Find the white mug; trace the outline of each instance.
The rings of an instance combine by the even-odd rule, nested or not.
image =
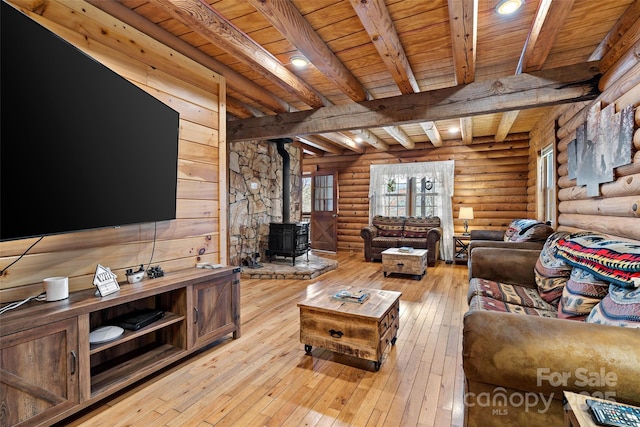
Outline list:
[[[68,290],[68,277],[51,277],[43,279],[44,286],[46,293],[46,301],[57,301],[62,300],[68,298],[69,291]]]

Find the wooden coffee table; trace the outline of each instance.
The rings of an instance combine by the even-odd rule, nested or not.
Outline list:
[[[404,252],[397,248],[389,248],[382,252],[383,273],[385,277],[390,273],[408,274],[413,275],[417,280],[421,280],[427,271],[427,258],[428,250],[424,249],[413,249],[409,252]]]
[[[324,288],[320,293],[299,303],[300,313],[300,340],[304,345],[306,353],[310,354],[313,346],[324,348],[335,352],[373,361],[376,371],[380,369],[383,354],[387,347],[395,344],[399,327],[399,301],[401,292],[362,288],[353,286]],[[342,289],[356,292],[362,289],[370,294],[369,299],[363,303],[339,301],[332,297]]]

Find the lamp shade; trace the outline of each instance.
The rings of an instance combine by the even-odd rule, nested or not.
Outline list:
[[[474,219],[473,208],[471,207],[460,207],[459,214],[458,218],[467,220],[470,219]]]

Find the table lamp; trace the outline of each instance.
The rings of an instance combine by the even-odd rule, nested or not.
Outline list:
[[[460,219],[464,219],[464,231],[463,235],[467,236],[471,233],[468,232],[468,220],[470,219],[474,219],[473,211],[473,207],[460,207],[459,212],[459,214],[458,218]]]

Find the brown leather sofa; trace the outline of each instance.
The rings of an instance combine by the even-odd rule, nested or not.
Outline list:
[[[506,230],[471,230],[468,248],[469,255],[474,248],[479,247],[502,247],[514,249],[541,249],[548,236],[550,236],[555,230],[548,224],[531,219],[514,219],[507,228]]]
[[[375,216],[370,225],[361,229],[361,236],[364,240],[364,257],[366,261],[381,260],[383,251],[389,248],[396,248],[405,246],[417,249],[428,249],[427,265],[431,267],[435,266],[439,256],[442,231],[440,217],[421,218],[415,217],[395,217]]]
[[[464,317],[463,342],[463,365],[465,376],[465,425],[482,427],[501,426],[550,426],[563,425],[563,390],[613,399],[640,406],[640,329],[600,324],[534,315],[494,311],[490,304],[479,307],[472,298],[470,285],[470,308]],[[530,292],[536,289],[535,266],[541,251],[533,249],[516,250],[504,248],[479,247],[472,250],[469,262],[469,276],[514,285]]]

